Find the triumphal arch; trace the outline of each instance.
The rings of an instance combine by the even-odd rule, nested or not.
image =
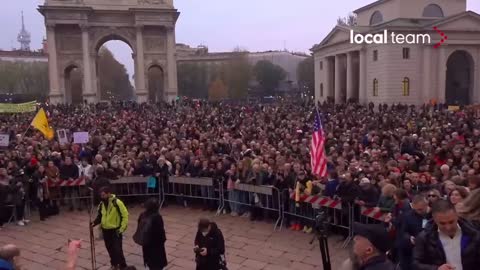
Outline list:
[[[68,80],[69,74],[72,69],[80,70],[83,78],[81,98],[90,102],[96,102],[100,100],[100,92],[98,79],[97,62],[99,48],[105,43],[111,40],[120,40],[129,45],[133,52],[132,56],[135,64],[135,92],[138,102],[172,100],[177,96],[177,74],[175,50],[175,25],[180,13],[174,8],[173,0],[45,0],[45,4],[39,7],[39,11],[44,15],[47,32],[47,41],[49,61],[50,103],[72,103],[72,95]],[[161,83],[162,89],[156,93],[148,93],[149,83],[159,84],[148,79],[148,74],[151,69],[161,70]]]

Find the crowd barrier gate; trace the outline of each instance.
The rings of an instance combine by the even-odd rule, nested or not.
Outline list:
[[[317,214],[321,211],[326,212],[327,220],[328,225],[338,228],[343,229],[347,231],[346,238],[343,244],[343,248],[347,246],[353,238],[353,225],[354,209],[351,203],[344,203],[339,199],[335,199],[319,195],[311,195],[301,194],[297,203],[295,200],[295,192],[288,193],[290,192],[288,190],[284,190],[283,194],[288,198],[283,200],[284,207],[283,216],[283,220],[292,219],[302,219],[314,227]]]
[[[235,185],[233,189],[224,190],[223,181],[220,185],[221,205],[221,211],[228,207],[233,211],[239,213],[248,211],[252,208],[257,208],[266,211],[276,212],[278,216],[274,225],[274,230],[281,229],[282,219],[282,214],[280,205],[281,195],[279,190],[273,186],[259,186],[241,183]]]
[[[217,215],[220,214],[221,208],[221,196],[216,194],[221,192],[221,188],[216,189],[214,178],[203,178],[181,177],[169,177],[168,181],[159,181],[161,192],[160,204],[161,208],[165,202],[165,197],[167,196],[176,197],[178,202],[183,203],[186,207],[187,203],[187,199],[196,199],[205,200],[204,202],[212,207],[217,209]],[[166,187],[164,182],[168,182]]]
[[[280,190],[272,186],[259,186],[241,183],[235,185],[234,189],[226,189],[224,180],[218,181],[212,178],[196,178],[183,176],[179,177],[174,176],[167,179],[157,178],[155,187],[149,186],[149,177],[134,176],[132,177],[125,177],[115,180],[110,180],[114,193],[119,197],[129,198],[134,197],[158,197],[161,208],[164,204],[167,196],[175,197],[179,200],[197,199],[209,203],[214,204],[218,214],[228,208],[239,213],[250,211],[252,207],[275,213],[279,217],[275,218],[274,230],[281,230],[285,222],[291,220],[301,220],[314,225],[316,215],[321,211],[327,212],[328,225],[348,231],[343,247],[347,246],[353,238],[353,222],[370,223],[378,223],[383,222],[388,213],[382,212],[374,207],[367,207],[356,204],[343,202],[337,198],[332,198],[319,195],[309,195],[301,194],[298,202],[295,201],[295,193],[288,190]],[[73,204],[75,200],[90,206],[90,211],[97,211],[94,202],[94,190],[87,186],[85,178],[84,179],[47,181],[49,189],[56,189],[63,195],[58,200],[65,199]],[[10,221],[16,218],[12,213]]]

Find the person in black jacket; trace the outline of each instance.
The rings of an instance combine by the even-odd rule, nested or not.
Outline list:
[[[439,200],[432,205],[432,215],[434,223],[419,235],[415,240],[415,245],[413,257],[413,269],[422,270],[438,269],[439,270],[451,270],[455,269],[472,270],[477,269],[480,265],[480,233],[468,222],[460,218],[457,213],[454,206],[448,201],[444,200]]]
[[[378,188],[372,184],[371,184],[369,179],[367,178],[363,178],[360,182],[359,189],[359,193],[358,198],[354,201],[361,206],[370,207],[375,207],[377,204],[379,199],[380,193]]]
[[[218,227],[217,224],[207,219],[200,219],[198,226],[198,230],[194,241],[195,246],[194,251],[196,255],[196,263],[197,265],[196,270],[213,270],[220,269],[221,265],[221,256],[225,254],[225,247],[224,238],[222,233]]]
[[[139,215],[138,223],[139,225],[145,222],[149,222],[148,229],[145,236],[145,241],[142,247],[144,263],[151,270],[161,270],[167,266],[167,258],[165,246],[166,239],[166,235],[164,227],[164,223],[162,217],[159,213],[159,204],[158,199],[152,198],[144,203],[145,211]]]
[[[412,205],[412,209],[405,213],[401,221],[400,227],[397,232],[397,236],[399,244],[399,258],[401,269],[412,269],[412,257],[413,253],[412,251],[415,245],[415,240],[418,235],[425,229],[428,223],[431,219],[430,211],[426,197],[422,195],[418,195],[413,198]]]

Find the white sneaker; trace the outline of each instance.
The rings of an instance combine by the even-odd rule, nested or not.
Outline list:
[[[226,215],[227,213],[226,209],[223,209],[223,214]]]
[[[235,212],[231,212],[231,216],[233,217],[237,217],[238,215],[239,214]]]
[[[19,226],[25,226],[25,223],[22,221],[18,221],[17,224]]]
[[[30,220],[25,219],[21,220],[26,224],[30,223]]]

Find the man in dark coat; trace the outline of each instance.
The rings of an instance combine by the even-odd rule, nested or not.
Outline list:
[[[400,265],[402,269],[412,269],[412,251],[414,247],[416,238],[427,226],[428,222],[431,218],[431,214],[429,212],[428,202],[425,196],[421,195],[418,195],[413,198],[412,205],[412,209],[405,213],[401,221],[400,227],[397,233],[398,240],[400,244],[399,249],[399,253]]]
[[[198,225],[198,230],[195,239],[195,246],[194,250],[196,254],[196,261],[197,265],[196,270],[212,270],[221,268],[221,256],[225,254],[225,247],[224,238],[222,233],[218,227],[216,223],[212,222],[207,219],[201,219]]]
[[[422,270],[431,270],[435,269],[442,270],[448,270],[457,269],[469,270],[478,269],[480,265],[480,233],[469,223],[463,219],[459,218],[454,206],[449,201],[443,200],[439,200],[432,205],[432,215],[434,223],[419,235],[415,240],[415,245],[413,257],[413,269]]]

